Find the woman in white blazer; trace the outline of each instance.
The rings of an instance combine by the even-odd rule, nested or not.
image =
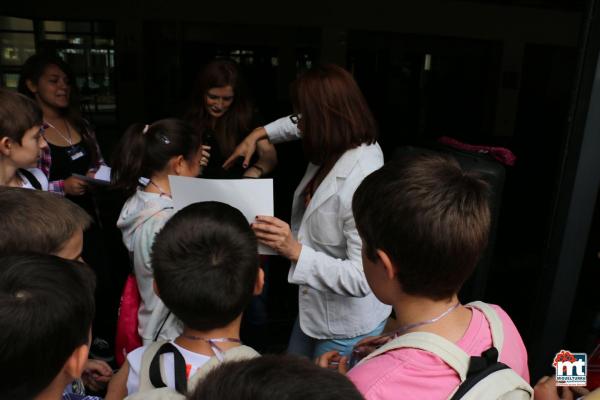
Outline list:
[[[310,162],[305,174],[294,195],[290,225],[274,217],[258,216],[252,226],[260,242],[271,247],[292,262],[288,277],[290,283],[299,285],[299,313],[290,340],[288,352],[314,357],[332,349],[348,354],[356,342],[367,336],[380,334],[390,311],[390,307],[379,302],[373,294],[364,275],[361,253],[362,245],[351,210],[352,197],[357,187],[366,176],[383,165],[383,154],[376,140],[376,125],[364,98],[352,76],[346,70],[334,65],[325,65],[308,71],[297,79],[292,86],[292,101],[297,114],[282,118],[255,130],[240,144],[223,166],[227,167],[242,155],[245,167],[256,149],[256,141],[266,139],[275,143],[302,138],[304,150]]]

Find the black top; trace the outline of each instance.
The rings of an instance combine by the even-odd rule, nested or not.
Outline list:
[[[221,149],[215,136],[216,132],[212,129],[207,127],[203,131],[202,136],[204,145],[211,146],[210,155],[208,165],[203,168],[200,178],[217,179],[241,179],[246,170],[242,167],[243,161],[243,157],[238,158],[235,164],[228,170],[225,170],[221,167],[230,154],[225,155]],[[251,124],[252,129],[262,125],[263,119],[259,112],[255,110],[252,117]],[[236,139],[236,146],[243,141],[250,131],[246,132],[238,132]],[[253,165],[258,159],[256,152],[250,160],[249,166]]]
[[[83,140],[70,146],[59,146],[48,143],[51,153],[51,162],[49,176],[49,181],[64,180],[75,174],[85,175],[91,167],[91,157],[89,149],[85,142]],[[95,216],[95,209],[92,197],[90,193],[86,191],[84,195],[78,196],[64,195],[69,199],[80,206],[87,211],[90,215]]]
[[[208,165],[203,167],[201,177],[211,179],[242,179],[245,170],[242,166],[243,160],[241,156],[234,165],[228,170],[223,169],[222,166],[229,155],[224,155],[215,136],[217,134],[211,129],[206,129],[203,134],[203,144],[211,147]],[[244,138],[237,136],[236,145],[240,143]],[[257,160],[254,155],[250,165]]]
[[[51,153],[51,163],[49,181],[63,180],[68,178],[74,173],[82,175],[85,175],[91,166],[91,158],[89,149],[83,140],[70,146],[59,146],[49,143],[48,143]]]

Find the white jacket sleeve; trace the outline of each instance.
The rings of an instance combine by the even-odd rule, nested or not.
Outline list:
[[[340,295],[354,297],[365,297],[372,292],[367,282],[363,269],[361,252],[362,242],[358,233],[351,210],[347,208],[339,212],[343,222],[343,233],[346,245],[346,258],[337,258],[320,251],[315,250],[308,246],[303,244],[300,256],[297,262],[292,264],[288,277],[290,283],[309,286],[319,291],[330,292]]]
[[[264,126],[264,128],[267,133],[270,142],[275,144],[278,143],[300,139],[300,132],[296,124],[292,120],[292,115],[280,118]]]

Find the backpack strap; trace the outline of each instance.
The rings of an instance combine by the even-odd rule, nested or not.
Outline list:
[[[471,361],[471,357],[459,347],[450,341],[438,335],[426,332],[411,332],[398,337],[376,350],[361,360],[359,364],[367,360],[389,351],[401,348],[415,348],[427,351],[432,353],[439,357],[447,364],[456,371],[462,382],[467,378]],[[481,311],[487,319],[489,324],[496,357],[498,359],[501,352],[504,339],[504,335],[502,322],[496,311],[489,305],[483,302],[477,301],[465,305],[468,307],[475,308]],[[488,358],[492,358],[493,354],[489,353]]]
[[[155,388],[152,384],[150,378],[150,366],[154,357],[158,352],[162,345],[169,342],[163,341],[158,341],[154,342],[147,347],[143,354],[139,374],[139,387],[138,392],[142,392],[151,390]],[[165,376],[164,369],[162,370],[162,376]]]
[[[222,353],[223,357],[223,361],[220,361],[216,356],[212,356],[207,362],[197,369],[193,376],[190,377],[188,381],[188,390],[193,391],[200,380],[204,378],[207,374],[217,367],[223,362],[227,362],[240,361],[255,358],[261,355],[249,346],[242,345],[240,346],[234,347]]]
[[[35,175],[26,169],[22,168],[18,168],[18,172],[26,178],[32,186],[33,187],[38,190],[42,190],[42,186],[38,179],[35,176]]]
[[[180,353],[171,343],[164,341],[159,341],[150,344],[144,352],[140,369],[139,378],[140,380],[138,392],[140,393],[162,387],[154,385],[154,383],[160,384],[165,382],[166,375],[163,363],[160,363],[160,355],[165,353],[172,352],[171,347],[175,350],[174,354],[175,360],[175,370],[176,390],[180,393],[186,393],[186,391],[181,392],[177,386],[179,381],[183,381],[186,385],[189,391],[193,391],[199,381],[215,368],[221,364],[221,361],[214,355],[204,364],[188,379],[186,379],[185,361]],[[258,357],[261,355],[253,349],[247,346],[241,345],[223,352],[224,357],[223,362],[234,361],[239,361]],[[176,353],[182,358],[178,365],[183,365],[183,379],[177,378],[177,371],[178,361]],[[159,379],[156,375],[160,376],[161,382],[152,382],[152,364],[156,362],[154,371],[155,381]]]
[[[504,333],[503,324],[498,314],[494,308],[488,304],[480,301],[473,301],[475,302],[468,303],[465,307],[475,308],[482,312],[487,320],[489,324],[492,338],[493,347],[497,348],[498,354],[501,354],[503,346],[504,338]]]
[[[360,361],[359,364],[386,352],[401,348],[415,348],[430,352],[441,358],[447,364],[459,375],[461,382],[466,379],[469,367],[470,356],[455,344],[448,340],[438,335],[427,332],[411,332],[398,337],[371,353]]]
[[[160,359],[161,361],[161,355],[168,353],[172,353],[174,357],[174,366],[175,390],[179,393],[185,395],[187,392],[187,379],[185,359],[178,349],[172,343],[164,343],[156,353],[151,362],[149,370],[149,378],[152,385],[156,388],[168,387],[165,382],[166,378],[163,378],[164,374],[162,373]]]

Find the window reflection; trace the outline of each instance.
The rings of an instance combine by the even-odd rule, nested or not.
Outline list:
[[[110,22],[88,21],[39,20],[0,16],[0,64],[1,68],[0,83],[5,87],[16,88],[20,69],[25,60],[37,51],[54,51],[71,66],[75,74],[77,83],[80,89],[83,111],[89,118],[93,118],[92,114],[115,113],[114,73],[115,63],[114,38],[114,24]],[[39,27],[39,35],[36,42],[35,27]]]

